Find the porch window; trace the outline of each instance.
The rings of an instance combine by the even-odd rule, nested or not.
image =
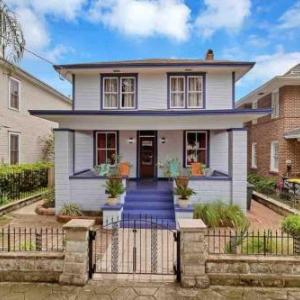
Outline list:
[[[257,168],[257,143],[252,143],[251,156],[251,167],[253,168]]]
[[[9,133],[9,160],[10,164],[18,164],[19,162],[19,154],[20,144],[19,139],[20,141],[20,135],[17,133]]]
[[[187,167],[191,165],[191,163],[198,162],[202,163],[203,164],[207,164],[207,132],[205,131],[186,131],[185,134],[185,166]]]
[[[115,162],[116,157],[117,153],[117,132],[97,132],[96,135],[96,163],[97,165],[105,163],[108,164],[114,164]]]
[[[273,172],[278,172],[279,168],[279,145],[278,141],[272,141],[271,145],[271,149],[270,158],[271,156],[270,163],[270,171]]]
[[[171,108],[184,108],[185,98],[185,77],[183,76],[173,76],[171,77],[170,78],[170,90],[171,104]]]
[[[20,90],[20,81],[17,80],[13,78],[9,78],[9,108],[16,110],[19,110]]]
[[[196,108],[203,107],[202,96],[202,76],[189,76],[187,79],[188,82],[187,87],[187,98],[188,103],[187,104],[188,108]]]

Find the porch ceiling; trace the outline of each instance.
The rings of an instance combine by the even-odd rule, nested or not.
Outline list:
[[[214,110],[192,111],[103,111],[29,111],[33,115],[51,121],[59,123],[59,127],[80,130],[166,130],[187,129],[221,129],[238,128],[243,127],[244,123],[270,113],[270,109],[246,110]]]

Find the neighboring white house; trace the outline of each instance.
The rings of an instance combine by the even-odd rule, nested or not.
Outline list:
[[[242,209],[246,210],[247,168],[247,132],[242,124],[270,112],[262,109],[252,110],[235,110],[235,83],[253,67],[254,63],[214,60],[211,55],[204,60],[194,59],[153,59],[60,65],[54,67],[60,74],[73,83],[74,106],[72,111],[45,110],[31,111],[33,115],[58,123],[60,128],[55,131],[56,183],[56,198],[57,212],[66,201],[79,204],[83,210],[98,211],[106,198],[104,188],[105,179],[98,176],[92,170],[95,165],[112,161],[113,154],[119,153],[124,161],[129,161],[132,165],[130,178],[161,178],[165,176],[158,166],[169,158],[179,158],[184,168],[188,168],[191,162],[202,162],[210,168],[210,175],[190,179],[190,186],[198,193],[191,199],[194,203],[218,200],[239,205]]]
[[[10,164],[27,163],[32,163],[42,159],[42,140],[48,137],[52,130],[58,126],[56,123],[38,118],[29,114],[28,110],[33,109],[52,109],[71,110],[71,100],[43,82],[16,66],[11,65],[2,59],[0,59],[0,163]]]

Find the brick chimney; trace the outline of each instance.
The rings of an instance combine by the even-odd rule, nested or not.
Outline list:
[[[206,55],[205,60],[214,60],[214,53],[212,49],[208,49]]]

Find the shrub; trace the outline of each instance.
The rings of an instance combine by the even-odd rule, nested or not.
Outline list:
[[[71,203],[67,203],[66,202],[60,211],[61,216],[62,215],[71,216],[82,216],[82,213],[79,206],[77,204]]]
[[[240,208],[236,205],[228,205],[220,201],[216,201],[216,202],[204,204],[196,204],[194,211],[194,218],[198,219],[202,219],[205,224],[209,227],[230,227],[241,230],[246,230],[249,226],[249,222],[244,214]]]
[[[254,185],[256,191],[266,194],[270,194],[274,192],[276,187],[276,182],[274,179],[262,176],[259,175],[254,173],[250,173],[248,176],[248,182]]]
[[[54,208],[55,206],[55,192],[54,188],[52,188],[44,194],[44,202],[43,207],[48,208]]]
[[[188,187],[183,185],[180,185],[175,188],[175,194],[180,196],[180,199],[184,200],[188,200],[188,198],[194,194],[196,193],[192,189]]]
[[[120,195],[124,193],[125,189],[121,181],[116,179],[110,179],[106,181],[105,188],[107,194],[109,194],[110,198],[116,198]]]
[[[300,236],[300,216],[298,215],[288,215],[283,221],[281,225],[282,226],[282,230],[287,233],[294,236]]]

